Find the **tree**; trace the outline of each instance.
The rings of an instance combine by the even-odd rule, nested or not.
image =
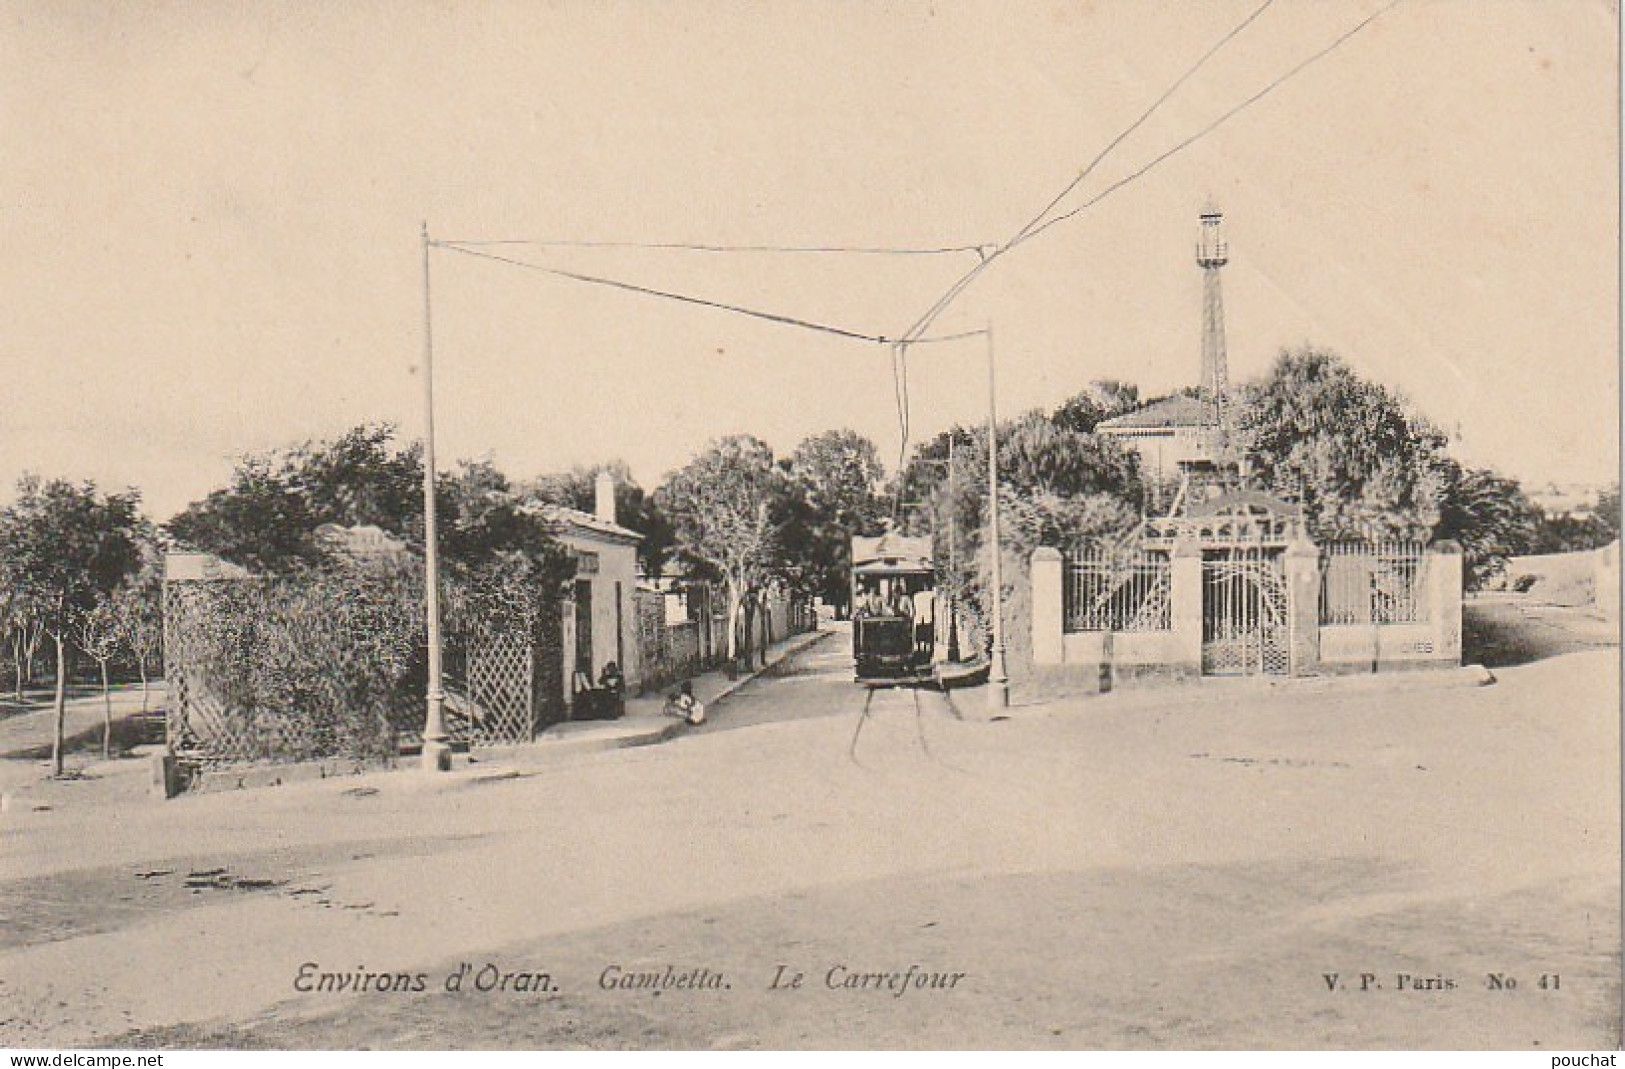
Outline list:
[[[1110,439],[1062,426],[1034,412],[1000,429],[999,480],[1025,494],[1047,493],[1064,499],[1086,495],[1109,495],[1137,507],[1141,502],[1142,490],[1135,456]]]
[[[830,430],[803,440],[783,465],[792,481],[795,498],[791,505],[796,515],[785,524],[786,556],[798,565],[796,581],[842,610],[849,599],[850,546],[852,536],[877,533],[886,507],[879,494],[884,474],[874,442],[852,430]]]
[[[98,664],[104,707],[102,746],[102,756],[105,761],[111,757],[112,720],[108,666],[122,644],[118,614],[112,593],[97,590],[93,604],[75,613],[73,621],[75,641],[79,649]]]
[[[76,615],[93,607],[99,595],[109,594],[139,563],[137,544],[139,494],[132,490],[119,494],[102,495],[90,481],[78,485],[62,480],[43,481],[30,474],[17,483],[17,500],[0,514],[0,541],[4,555],[3,566],[11,583],[41,604],[43,630],[52,637],[56,652],[55,720],[52,753],[53,772],[62,775],[68,645]]]
[[[455,473],[441,475],[436,482],[437,515],[441,517],[440,542],[450,575],[466,582],[511,588],[516,584],[528,584],[537,596],[551,598],[575,571],[575,556],[553,537],[548,520],[526,508],[507,477],[487,461],[463,461]],[[420,509],[413,534],[421,544],[422,528]]]
[[[1529,552],[1546,554],[1591,550],[1610,544],[1620,538],[1620,488],[1617,484],[1599,492],[1597,504],[1590,511],[1549,513],[1536,507],[1533,537]]]
[[[408,537],[415,523],[421,541],[422,469],[418,446],[393,450],[394,427],[389,424],[362,424],[336,439],[243,458],[234,471],[230,485],[189,506],[165,525],[174,540],[261,572],[278,573],[318,562],[324,553],[314,533],[323,524],[374,525],[395,536]]]
[[[1237,432],[1258,477],[1279,496],[1300,502],[1312,534],[1319,539],[1389,538],[1428,539],[1440,520],[1451,475],[1443,434],[1408,413],[1400,399],[1378,384],[1363,381],[1335,354],[1309,347],[1282,352],[1266,377],[1244,389],[1237,417]]]
[[[1619,482],[1614,485],[1601,491],[1596,505],[1592,511],[1592,515],[1597,524],[1597,535],[1601,540],[1599,545],[1607,545],[1620,538],[1622,516],[1621,489]]]
[[[1050,421],[1060,429],[1092,433],[1100,423],[1140,407],[1139,387],[1114,380],[1097,380],[1084,390],[1065,401],[1051,414]]]
[[[236,469],[229,487],[213,491],[201,502],[195,502],[165,525],[178,543],[227,559],[255,571],[277,572],[316,561],[321,554],[313,532],[324,521],[313,514],[309,500],[276,456],[245,458]]]
[[[1474,589],[1501,569],[1507,557],[1537,547],[1539,516],[1516,481],[1486,469],[1466,469],[1446,453],[1447,438],[1422,418],[1409,414],[1402,400],[1380,385],[1364,381],[1334,354],[1308,347],[1282,352],[1268,375],[1244,389],[1237,421],[1239,435],[1256,472],[1279,496],[1300,502],[1312,535],[1320,540],[1394,538],[1424,541],[1447,538],[1461,544],[1466,585]]]
[[[163,567],[162,552],[148,531],[141,544],[142,564],[114,593],[113,605],[118,625],[118,637],[135,662],[142,684],[142,713],[149,710],[150,682],[151,672],[162,652],[163,634],[162,595]]]
[[[1006,634],[1012,656],[1018,664],[1025,654],[1021,582],[1031,550],[1042,544],[1068,547],[1096,538],[1118,535],[1138,518],[1144,495],[1136,457],[1110,439],[1079,428],[1086,420],[1065,416],[1067,404],[1051,416],[1037,410],[998,424],[1001,537]],[[921,445],[902,475],[902,496],[924,507],[910,516],[904,528],[916,534],[933,534],[942,595],[958,607],[974,607],[978,621],[990,621],[992,604],[992,556],[989,544],[987,431],[984,427],[954,428]],[[1117,383],[1100,392],[1127,407],[1138,392]],[[982,624],[980,639],[989,641],[989,629]],[[953,465],[948,464],[950,439],[953,443]]]
[[[1462,547],[1465,586],[1475,590],[1502,570],[1509,557],[1530,551],[1540,511],[1529,503],[1517,481],[1486,469],[1464,469],[1449,461],[1440,517],[1433,536],[1456,541]]]
[[[418,446],[395,449],[393,425],[364,424],[337,438],[242,460],[229,486],[186,508],[165,526],[176,541],[261,572],[279,574],[319,565],[328,553],[315,533],[322,525],[373,525],[409,544],[423,545],[422,464]],[[450,569],[471,573],[493,563],[498,555],[518,552],[540,576],[551,573],[568,554],[551,537],[545,520],[526,511],[506,476],[487,461],[462,461],[454,473],[436,473],[436,501],[442,552]]]
[[[397,430],[391,423],[361,424],[338,438],[313,445],[308,444],[290,451],[282,462],[292,486],[300,493],[317,524],[332,522],[343,526],[372,525],[398,535],[405,535],[414,517],[421,526],[422,500],[421,446],[414,442],[398,450],[392,445]]]
[[[730,665],[737,662],[741,622],[747,630],[751,621],[741,616],[748,597],[769,580],[780,560],[780,524],[787,496],[786,475],[775,463],[771,449],[764,442],[745,434],[719,439],[686,466],[671,475],[655,493],[656,503],[673,523],[678,550],[692,561],[712,571],[724,581],[728,604]]]
[[[13,585],[8,592],[6,607],[6,624],[15,673],[15,700],[19,705],[25,700],[24,687],[33,675],[35,658],[44,635],[44,606],[36,595]]]

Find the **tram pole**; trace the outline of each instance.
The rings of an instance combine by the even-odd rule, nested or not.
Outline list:
[[[1003,622],[1002,570],[998,496],[998,473],[996,428],[996,383],[993,328],[989,321],[986,331],[988,363],[988,457],[989,523],[991,550],[992,610],[991,633],[993,641],[989,680],[988,703],[990,708],[1003,709],[1009,706],[1009,693],[1005,638]]]
[[[948,477],[949,487],[948,501],[949,555],[949,581],[946,585],[948,618],[947,659],[950,663],[958,663],[961,655],[957,625],[957,597],[960,578],[957,568],[956,546],[957,540],[957,488],[955,447],[957,436],[957,428],[949,433]]]
[[[423,495],[424,507],[425,604],[428,646],[426,714],[421,753],[421,766],[426,771],[449,771],[451,764],[449,737],[444,723],[437,516],[435,492],[434,421],[429,257],[431,242],[425,221],[421,230],[424,297],[424,340],[421,372],[424,385]]]

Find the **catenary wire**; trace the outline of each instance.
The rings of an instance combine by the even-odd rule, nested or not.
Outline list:
[[[812,246],[613,241],[514,238],[510,239],[440,239],[446,244],[473,248],[516,245],[541,248],[592,249],[623,249],[728,253],[837,254],[879,256],[887,255],[912,257],[942,255],[971,254],[982,257],[993,245],[967,245],[927,247]]]
[[[732,313],[779,324],[833,335],[851,340],[875,344],[892,345],[896,340],[883,335],[873,334],[782,314],[647,286],[611,277],[581,273],[521,260],[439,239],[431,240],[431,246],[468,256],[497,262],[583,283],[592,284]],[[970,331],[916,339],[913,344],[952,342],[975,336],[981,332]]]
[[[1211,46],[1173,82],[1137,117],[1108,142],[1080,172],[1036,214],[1003,244],[980,252],[978,262],[948,288],[927,311],[908,328],[893,348],[894,380],[900,412],[899,475],[905,465],[909,443],[909,421],[907,409],[907,350],[913,339],[924,334],[934,320],[978,277],[1002,255],[1018,245],[1039,228],[1049,213],[1086,180],[1109,155],[1158,111],[1186,82],[1203,68],[1209,60],[1262,15],[1275,1],[1263,1]],[[899,479],[892,509],[894,525],[900,517],[903,488]]]
[[[1342,45],[1402,1],[1392,0],[1254,94],[1137,170],[1071,210],[1046,220],[1045,216],[1080,184],[1111,150],[1149,117],[1185,81],[1225,44],[1261,15],[1274,0],[1266,0],[1207,52],[1144,113],[1109,145],[1056,197],[1009,241],[983,253],[979,262],[948,287],[942,296],[903,333],[897,344],[904,352],[978,278],[1002,256],[1054,226],[1076,216],[1197,142]],[[894,502],[894,515],[900,506],[900,502]]]
[[[1006,250],[1013,248],[1037,236],[1044,231],[1079,214],[1114,192],[1145,174],[1166,160],[1204,137],[1226,121],[1268,95],[1286,81],[1331,52],[1403,0],[1393,0],[1253,95],[1224,113],[1201,129],[1158,156],[1131,174],[1119,180],[1078,206],[1043,223],[1017,239]]]
[[[1053,218],[1028,226],[1014,238],[986,254],[983,259],[952,284],[942,297],[901,336],[904,344],[912,344],[910,336],[924,331],[970,284],[1003,255],[1053,226],[1076,216],[1108,195],[1136,180],[1169,158],[1194,144],[1314,63],[1324,58],[1399,4],[1402,0],[1391,1],[1251,96],[1150,162],[1081,205]],[[1255,11],[1242,25],[1256,18],[1260,11]],[[1037,219],[1041,220],[1053,207],[1056,200]],[[1198,66],[1212,53],[1215,49],[1204,55]]]

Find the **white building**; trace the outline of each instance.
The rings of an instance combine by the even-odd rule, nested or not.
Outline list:
[[[564,696],[568,702],[582,685],[596,684],[607,663],[617,663],[631,693],[636,693],[641,677],[634,597],[637,579],[637,548],[642,536],[616,523],[613,479],[606,473],[599,474],[595,488],[595,511],[591,513],[560,506],[538,506],[538,511],[553,524],[553,536],[576,555],[576,574],[563,609]]]

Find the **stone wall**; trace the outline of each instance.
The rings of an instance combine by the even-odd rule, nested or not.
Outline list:
[[[700,622],[691,620],[675,623],[667,622],[666,595],[656,591],[640,590],[636,593],[637,638],[642,674],[638,684],[641,692],[655,691],[698,673],[701,669]]]
[[[689,601],[690,619],[672,622],[666,609],[666,595],[650,590],[637,591],[637,643],[644,674],[638,682],[642,692],[656,691],[722,665],[726,661],[728,624],[724,598],[719,595],[708,600],[696,592]],[[809,602],[787,598],[770,598],[766,613],[756,612],[752,622],[754,631],[751,649],[759,651],[763,641],[778,642],[816,627],[816,617]]]
[[[1605,620],[1616,621],[1620,620],[1621,598],[1621,578],[1620,565],[1621,543],[1617,540],[1596,551],[1594,578],[1594,598],[1597,611]]]

